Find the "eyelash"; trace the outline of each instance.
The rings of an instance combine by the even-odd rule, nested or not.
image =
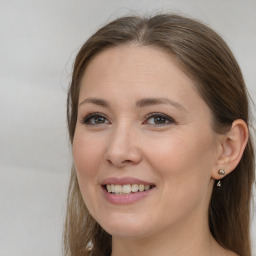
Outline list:
[[[146,116],[146,119],[143,123],[144,125],[145,121],[147,121],[152,118],[160,118],[158,117],[165,119],[165,121],[169,122],[168,123],[158,124],[152,124],[150,125],[157,126],[164,126],[172,124],[174,124],[177,122],[174,119],[167,115],[162,113],[151,113]]]
[[[152,118],[159,118],[159,117],[164,119],[166,123],[167,120],[167,123],[159,124],[150,124],[148,125],[157,126],[164,126],[172,124],[175,124],[176,122],[174,119],[167,115],[162,113],[149,113],[145,118],[145,122],[144,120],[142,124],[146,124],[147,121]],[[80,121],[83,124],[93,126],[105,124],[109,124],[110,122],[108,121],[108,123],[100,123],[98,124],[96,123],[93,124],[89,122],[94,118],[102,118],[104,119],[104,121],[108,120],[107,117],[101,113],[92,113],[88,115]],[[94,120],[95,123],[95,119]]]
[[[92,113],[90,114],[89,114],[84,118],[81,120],[81,123],[87,125],[101,125],[99,124],[90,124],[91,119],[98,117],[99,118],[105,118],[103,119],[107,120],[106,116],[101,113]]]

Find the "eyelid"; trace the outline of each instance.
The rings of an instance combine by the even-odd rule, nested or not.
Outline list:
[[[159,116],[167,119],[170,123],[164,124],[156,124],[153,126],[163,126],[172,124],[176,124],[177,123],[173,118],[166,114],[159,112],[151,112],[153,113],[149,113],[147,116],[146,114],[145,121],[142,122],[144,123],[149,119],[153,117],[155,117]]]
[[[89,118],[97,117],[97,116],[105,118],[107,120],[108,120],[109,123],[111,123],[107,116],[102,113],[98,112],[92,112],[94,113],[90,113],[81,118],[80,121],[81,124],[90,125],[94,125],[92,124],[88,124],[88,121],[91,119]],[[95,126],[100,124],[94,124]]]

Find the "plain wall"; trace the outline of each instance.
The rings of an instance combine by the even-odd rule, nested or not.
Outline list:
[[[70,79],[71,69],[75,54],[88,36],[107,21],[132,11],[142,14],[154,11],[169,10],[181,12],[204,21],[219,32],[231,47],[241,67],[252,98],[256,99],[255,73],[256,45],[256,0],[250,0],[192,0],[149,1],[145,0],[92,0],[46,0],[42,1],[34,0],[0,0],[0,256],[51,256],[61,255],[61,239],[65,208],[65,202],[71,162],[70,150],[67,138],[65,107],[66,101],[66,92]],[[253,232],[254,250],[256,256],[256,226],[254,217]]]

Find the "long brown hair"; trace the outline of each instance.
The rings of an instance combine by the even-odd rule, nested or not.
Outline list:
[[[145,46],[156,46],[165,49],[177,58],[183,70],[195,81],[198,91],[211,110],[214,118],[213,129],[219,133],[223,133],[229,129],[235,119],[243,119],[250,127],[249,118],[248,95],[241,71],[231,51],[221,37],[210,28],[198,21],[175,14],[160,14],[152,17],[131,16],[120,18],[106,25],[89,38],[79,51],[75,60],[72,81],[69,89],[67,101],[67,116],[70,140],[72,145],[77,119],[78,100],[81,78],[85,71],[88,63],[94,56],[108,47],[113,47],[123,44],[134,43]],[[234,171],[223,179],[221,187],[214,186],[209,207],[209,225],[212,235],[220,245],[242,256],[251,256],[250,235],[250,202],[252,195],[252,186],[255,179],[254,166],[254,151],[251,137],[250,137],[242,158],[239,164]],[[98,255],[111,255],[111,236],[102,229],[89,213],[84,203],[79,189],[75,170],[72,167],[67,206],[67,211],[64,236],[65,255],[75,256]]]

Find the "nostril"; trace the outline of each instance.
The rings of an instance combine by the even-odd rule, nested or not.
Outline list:
[[[133,164],[133,161],[132,160],[128,160],[118,161],[118,159],[114,160],[108,159],[105,160],[109,163],[107,164],[113,165],[120,168],[124,167],[130,164]]]
[[[130,160],[125,160],[121,163],[125,163],[123,164],[128,163],[132,163],[132,161]]]
[[[108,163],[112,164],[112,163],[108,158],[107,161]]]

